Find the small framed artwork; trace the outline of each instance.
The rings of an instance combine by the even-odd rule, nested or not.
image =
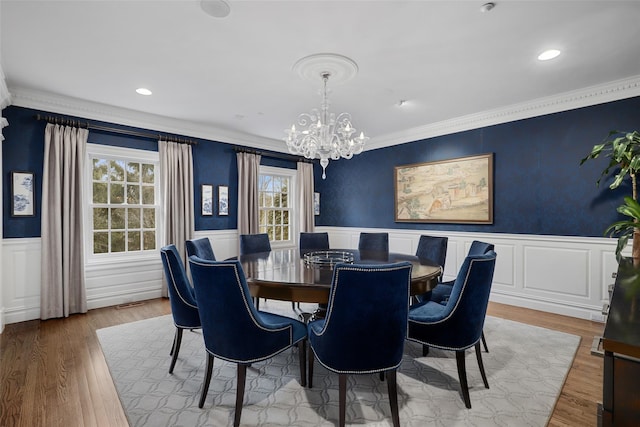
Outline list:
[[[316,192],[314,192],[314,215],[319,215],[320,213],[320,193]]]
[[[225,216],[229,215],[228,200],[228,186],[224,186],[220,185],[222,186],[218,186],[218,215]]]
[[[202,206],[202,216],[209,216],[213,215],[213,185],[205,184],[201,184]]]
[[[11,198],[12,202],[11,207],[11,216],[16,217],[31,217],[35,216],[34,191],[35,182],[34,173],[30,172],[14,171],[11,174]]]

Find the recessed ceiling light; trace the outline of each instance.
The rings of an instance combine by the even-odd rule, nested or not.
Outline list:
[[[230,13],[230,6],[228,2],[224,0],[201,0],[200,5],[203,11],[211,16],[218,18],[222,18],[227,17]]]
[[[152,94],[151,90],[144,88],[140,88],[136,89],[136,91],[138,94],[147,96]]]
[[[561,51],[554,49],[550,49],[543,52],[538,56],[538,60],[543,61],[553,59],[560,55]]]

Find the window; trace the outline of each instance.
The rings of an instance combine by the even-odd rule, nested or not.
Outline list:
[[[294,238],[296,234],[295,217],[295,182],[296,170],[262,166],[260,170],[259,183],[259,217],[260,233],[267,233],[272,244],[276,246],[282,246],[294,244]]]
[[[87,211],[87,250],[89,258],[103,257],[112,254],[123,256],[140,255],[146,252],[155,254],[158,246],[160,202],[159,179],[159,158],[157,152],[88,144],[88,187],[86,192],[89,207]]]

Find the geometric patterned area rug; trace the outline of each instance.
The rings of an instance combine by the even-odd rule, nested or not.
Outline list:
[[[484,388],[473,349],[467,351],[467,372],[472,408],[466,410],[459,389],[455,353],[431,348],[428,357],[421,357],[421,345],[406,342],[403,360],[397,374],[400,423],[404,426],[546,426],[580,341],[580,337],[564,333],[488,316],[485,321],[484,332],[490,352],[482,354],[490,389]],[[171,314],[98,330],[97,334],[126,415],[131,427],[225,426],[233,424],[236,384],[236,365],[215,358],[211,383],[204,409],[198,407],[205,366],[205,352],[201,331],[185,331],[178,359],[173,374],[169,374],[170,350],[175,330]],[[254,364],[248,369],[241,426],[334,426],[338,420],[338,377],[315,362],[313,389],[300,387],[297,349],[290,349],[264,362]],[[347,425],[391,426],[386,384],[375,375],[349,375],[348,383],[346,417]],[[296,317],[289,302],[261,301],[260,309]],[[303,310],[312,311],[313,305],[302,304]]]

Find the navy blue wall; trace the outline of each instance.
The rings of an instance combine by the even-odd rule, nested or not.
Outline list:
[[[4,202],[3,232],[5,238],[40,237],[40,205],[42,190],[42,181],[45,121],[36,121],[35,115],[39,113],[46,116],[47,112],[11,106],[3,110],[3,116],[7,118],[9,125],[2,130],[6,139],[2,145],[3,155],[3,186]],[[194,171],[195,230],[237,229],[237,171],[236,154],[231,144],[192,138],[199,143],[193,147]],[[36,173],[36,217],[10,217],[10,175],[11,171],[31,171]],[[224,185],[229,186],[229,216],[218,216],[215,208],[213,216],[201,216],[201,184]],[[136,137],[92,130],[89,133],[89,142],[93,143],[157,151],[157,141]],[[291,168],[296,168],[296,162],[269,158],[267,152],[260,163],[264,165]],[[91,123],[130,130],[143,131],[153,133],[158,132],[93,121]],[[86,119],[75,117],[66,117],[86,122]]]
[[[316,191],[321,193],[321,213],[316,218],[316,225],[355,227],[422,229],[578,236],[601,236],[605,228],[620,217],[615,210],[622,202],[622,197],[630,193],[630,187],[612,191],[607,188],[609,180],[596,187],[595,183],[607,163],[606,158],[598,159],[579,166],[580,160],[612,130],[640,130],[640,97],[589,107],[418,141],[382,149],[367,151],[349,160],[331,161],[327,169],[327,178],[323,182],[319,168],[315,170]],[[401,165],[455,158],[494,152],[494,223],[490,225],[435,224],[398,223],[394,221],[394,167]]]
[[[316,218],[316,226],[331,226],[449,230],[578,236],[601,236],[604,229],[619,217],[615,209],[630,192],[629,187],[610,192],[605,183],[599,188],[594,185],[607,161],[602,158],[579,167],[579,161],[613,129],[626,130],[640,130],[640,97],[408,143],[392,147],[364,152],[350,160],[331,161],[327,169],[327,180],[322,180],[320,167],[315,163],[316,191],[321,192],[321,213]],[[395,223],[394,218],[394,167],[402,165],[454,158],[494,152],[494,223],[489,225]],[[45,122],[34,120],[35,114],[45,112],[16,107],[9,107],[2,111],[10,125],[3,129],[6,140],[3,144],[4,238],[40,237],[40,206]],[[194,147],[195,230],[237,229],[237,171],[236,156],[231,144],[198,139],[199,144]],[[10,172],[16,170],[36,172],[36,216],[32,218],[10,218]],[[229,216],[201,216],[201,184],[229,185]],[[111,134],[91,130],[89,142],[152,150],[157,150],[157,141]],[[264,156],[262,165],[295,168],[295,163]]]

